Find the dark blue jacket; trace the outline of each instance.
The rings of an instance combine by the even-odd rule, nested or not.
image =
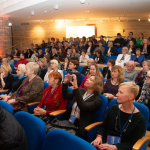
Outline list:
[[[142,67],[142,62],[146,60],[146,59],[144,55],[140,55],[138,59],[138,64],[139,62]],[[131,55],[131,59],[129,60],[135,61],[137,57],[136,55]]]

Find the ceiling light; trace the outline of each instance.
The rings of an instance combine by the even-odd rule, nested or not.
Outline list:
[[[83,4],[85,3],[85,0],[80,0],[80,3]]]
[[[87,13],[90,11],[85,11]]]
[[[150,19],[147,20],[150,22]]]
[[[118,21],[120,21],[120,16],[119,19]]]
[[[41,24],[41,19],[39,23]]]
[[[46,13],[48,11],[43,11]]]
[[[57,10],[58,10],[59,7],[57,3],[55,6],[54,4],[54,9]]]
[[[31,11],[30,14],[32,16],[34,16],[34,11]]]
[[[12,26],[12,23],[7,24],[10,26]]]
[[[137,20],[140,21],[140,19]]]

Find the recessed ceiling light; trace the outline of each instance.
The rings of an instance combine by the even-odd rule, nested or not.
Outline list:
[[[90,5],[92,3],[87,3],[87,5]]]
[[[150,19],[147,20],[150,22]]]
[[[90,11],[85,11],[87,13]]]
[[[83,4],[85,3],[85,0],[80,0],[80,3]]]
[[[137,20],[140,21],[140,19]]]
[[[43,11],[46,13],[48,11]]]

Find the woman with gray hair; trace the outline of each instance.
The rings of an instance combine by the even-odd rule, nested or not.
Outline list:
[[[47,70],[47,72],[44,77],[44,81],[47,82],[48,80],[48,76],[51,72],[56,71],[58,71],[61,75],[63,80],[63,74],[62,70],[60,70],[58,69],[59,65],[58,61],[54,59],[50,61],[50,65]]]
[[[36,101],[40,101],[43,95],[44,89],[44,85],[42,79],[37,75],[39,68],[38,64],[37,64],[34,62],[30,62],[26,64],[26,66],[25,75],[27,76],[23,81],[17,90],[5,98],[4,101],[12,105],[15,111],[21,110],[28,111],[26,105],[26,104],[31,103]]]
[[[119,54],[116,60],[116,64],[114,65],[125,66],[128,61],[129,61],[131,57],[132,56],[128,54],[128,48],[127,47],[123,47],[122,50],[122,54]]]
[[[25,69],[25,64],[19,64],[18,67],[17,72],[16,70],[18,78],[17,76],[14,80],[14,81],[10,87],[5,95],[0,95],[0,98],[4,99],[7,95],[9,95],[17,90],[21,84],[24,79],[25,77],[26,79],[25,73],[26,67]]]
[[[126,65],[126,69],[122,70],[124,71],[125,80],[131,81],[135,81],[135,80],[137,76],[137,72],[133,69],[135,69],[135,62],[133,61],[129,61]]]

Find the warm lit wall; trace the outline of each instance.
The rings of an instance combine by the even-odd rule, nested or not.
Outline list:
[[[64,36],[65,38],[66,30],[66,26],[84,26],[86,25],[85,20],[80,21],[76,21],[76,23],[73,21],[67,21],[63,22],[55,21],[57,22],[51,21],[42,21],[41,25],[39,22],[40,21],[28,21],[26,20],[21,22],[15,21],[12,20],[13,28],[13,35],[16,36],[34,37],[33,43],[36,44],[36,43],[41,44],[42,40],[48,41],[47,40],[47,38],[56,37],[54,38],[58,37],[61,41]],[[150,22],[146,21],[139,21],[141,22],[135,21],[120,21],[122,22],[116,21],[103,21],[101,24],[101,22],[97,20],[93,21],[88,21],[87,24],[96,24],[97,26],[97,35],[114,36],[119,32],[124,36],[127,36],[130,31],[131,31],[134,33],[134,37],[137,38],[139,33],[142,32],[146,38],[150,36]],[[30,46],[30,42],[26,43],[28,44],[23,44],[22,47],[22,49],[26,48]],[[20,39],[15,38],[14,40],[14,44],[16,44],[20,42],[22,40]],[[29,25],[21,25],[21,23],[29,23]],[[123,29],[125,29],[125,31],[123,34]],[[19,49],[21,48],[20,46]]]

